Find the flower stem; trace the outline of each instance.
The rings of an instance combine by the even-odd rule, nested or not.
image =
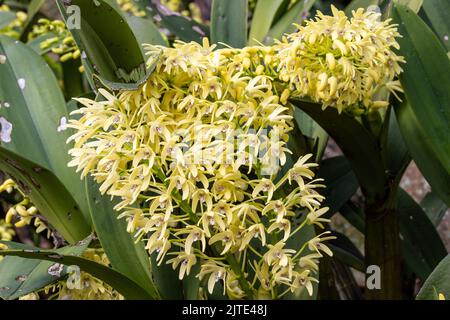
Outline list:
[[[366,283],[366,298],[375,300],[386,299],[390,300],[402,298],[401,292],[401,281],[402,283],[401,270],[400,241],[399,234],[399,219],[396,207],[396,192],[391,190],[388,199],[384,199],[373,203],[366,203],[365,210],[366,223],[365,242],[365,259],[366,267],[372,266],[378,266],[380,269],[380,288],[369,288]],[[368,283],[371,275],[367,275]]]
[[[249,299],[253,299],[253,290],[250,285],[248,281],[246,280],[245,276],[240,267],[240,264],[232,254],[227,254],[226,257],[227,261],[235,274],[236,274],[237,278],[242,289],[246,294],[248,300]]]

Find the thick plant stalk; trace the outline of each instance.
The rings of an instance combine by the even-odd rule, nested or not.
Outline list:
[[[396,194],[395,190],[390,190],[388,198],[371,202],[367,201],[365,208],[366,223],[365,242],[365,257],[366,267],[373,266],[378,266],[380,269],[380,289],[370,289],[367,285],[370,282],[372,274],[367,274],[366,277],[366,298],[374,300],[389,300],[402,298],[401,284],[402,280],[401,273],[401,263],[399,229],[399,218],[396,209]]]

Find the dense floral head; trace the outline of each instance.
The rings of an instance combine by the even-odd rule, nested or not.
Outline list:
[[[319,11],[315,20],[307,21],[305,26],[298,26],[298,32],[289,35],[276,45],[279,59],[278,67],[280,79],[289,83],[293,96],[307,97],[316,102],[322,103],[324,108],[330,106],[337,108],[339,112],[344,110],[357,115],[364,113],[373,108],[388,107],[388,102],[384,101],[383,88],[395,94],[402,90],[399,82],[394,80],[402,70],[398,63],[404,62],[403,57],[397,56],[393,50],[400,48],[395,38],[400,36],[395,25],[391,25],[389,20],[382,21],[380,13],[360,9],[353,11],[351,19],[347,17],[344,12],[338,10],[332,5],[333,16],[326,16]]]
[[[168,256],[167,262],[179,269],[180,279],[187,275],[195,264],[201,263],[199,278],[209,278],[209,291],[220,280],[225,291],[237,298],[247,295],[237,279],[243,277],[230,264],[229,259],[253,258],[255,265],[248,266],[256,278],[265,281],[270,288],[276,285],[294,285],[296,273],[304,275],[307,267],[300,266],[299,262],[305,252],[287,249],[286,242],[308,223],[320,223],[320,216],[327,211],[319,207],[323,197],[315,190],[319,185],[311,169],[316,164],[306,163],[310,156],[300,158],[299,162],[281,178],[277,176],[290,153],[286,146],[292,118],[290,109],[280,99],[270,77],[260,72],[254,62],[243,62],[251,57],[249,53],[230,49],[214,51],[206,41],[203,46],[193,43],[187,44],[179,43],[173,48],[150,48],[149,54],[159,56],[156,69],[147,82],[137,91],[126,91],[115,96],[103,90],[99,91],[108,100],[100,102],[84,99],[78,99],[85,107],[76,112],[82,117],[69,125],[78,130],[72,138],[76,143],[71,152],[74,159],[70,164],[86,173],[91,172],[101,185],[100,190],[123,200],[116,206],[128,220],[128,231],[145,240],[149,253],[156,254],[159,264]],[[315,256],[320,255],[320,246],[314,246],[320,237],[313,241]],[[258,270],[270,271],[266,276]],[[265,49],[261,48],[259,54],[265,54]]]
[[[128,231],[146,242],[146,247],[159,263],[166,261],[179,270],[180,279],[189,274],[195,265],[200,264],[198,277],[205,281],[211,294],[217,283],[232,298],[255,297],[280,297],[290,291],[306,290],[311,294],[318,261],[324,253],[331,255],[331,251],[323,242],[331,238],[326,233],[308,236],[305,227],[312,224],[321,227],[328,209],[321,206],[324,197],[317,192],[321,181],[314,178],[316,164],[309,162],[311,155],[294,157],[286,145],[293,126],[292,112],[289,97],[307,97],[324,105],[351,112],[364,108],[377,108],[385,104],[371,101],[381,86],[397,89],[391,80],[401,69],[386,70],[391,63],[397,68],[399,59],[389,48],[395,45],[396,30],[386,23],[380,22],[375,14],[356,11],[351,21],[334,9],[334,17],[319,16],[317,22],[311,22],[272,47],[257,46],[240,49],[227,48],[215,50],[205,38],[203,44],[176,42],[173,48],[146,46],[150,64],[156,63],[155,71],[137,91],[123,91],[116,94],[100,89],[103,101],[77,99],[84,107],[74,112],[79,117],[69,123],[76,131],[69,140],[74,142],[71,165],[84,175],[91,173],[100,185],[100,192],[122,199],[115,207],[128,222]],[[363,57],[366,52],[373,52],[373,58],[370,62]]]

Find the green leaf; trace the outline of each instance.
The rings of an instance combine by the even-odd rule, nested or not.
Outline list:
[[[440,197],[433,192],[429,192],[424,198],[420,204],[422,208],[426,213],[428,217],[436,228],[439,225],[442,219],[445,215],[449,207],[444,203]]]
[[[247,39],[247,33],[248,5],[247,0],[213,0],[211,12],[211,43],[224,43],[234,48],[242,48],[246,45]]]
[[[409,153],[402,136],[400,130],[396,116],[392,109],[389,107],[386,117],[386,119],[382,125],[386,127],[383,131],[383,135],[381,144],[382,148],[381,150],[385,165],[388,171],[388,175],[399,182],[403,174],[411,160]]]
[[[424,0],[396,0],[399,4],[403,5],[414,11],[416,13],[418,13],[424,2]]]
[[[140,80],[134,83],[125,83],[109,81],[99,76],[95,75],[94,76],[94,81],[99,82],[102,86],[115,91],[126,90],[131,91],[138,90],[139,87],[146,82],[155,69],[157,65],[159,57],[159,56],[160,55],[156,56],[153,62],[150,66],[148,66],[145,72],[145,76]]]
[[[88,196],[89,208],[96,233],[105,252],[108,257],[113,268],[142,286],[155,300],[159,295],[153,283],[152,277],[150,273],[151,269],[150,260],[142,242],[136,243],[131,234],[127,232],[127,224],[125,220],[117,218],[117,212],[112,208],[119,202],[116,200],[111,200],[108,196],[100,194],[98,185],[91,179],[86,179],[86,192]]]
[[[16,16],[14,12],[6,11],[1,11],[0,14],[0,30],[4,28],[10,24],[14,19],[15,21]]]
[[[49,274],[48,269],[54,264],[50,262],[39,260],[32,260],[19,257],[7,256],[0,263],[0,292],[0,298],[7,300],[12,300],[24,295],[37,291],[67,275],[67,266],[64,266],[59,276]],[[57,249],[54,251],[59,254],[66,254],[79,256],[84,252],[93,238],[90,236],[80,242],[76,245]],[[37,252],[41,249],[20,243],[4,241],[0,241],[0,243],[7,245],[9,249],[16,250],[26,250],[32,252]]]
[[[447,255],[439,264],[433,271],[429,277],[425,282],[423,286],[419,292],[416,298],[418,300],[436,300],[439,293],[443,294],[447,300],[450,298],[450,255]]]
[[[78,59],[70,59],[62,63],[61,62],[63,73],[64,92],[67,100],[73,99],[71,98],[77,97],[81,96],[84,92],[83,81],[83,76],[81,72],[80,74],[79,68],[81,65],[81,61],[78,57]]]
[[[142,44],[148,44],[157,45],[168,46],[168,42],[162,35],[158,28],[156,26],[150,19],[146,18],[137,17],[133,15],[126,14],[125,16],[127,20],[129,25],[133,31],[139,44],[142,48]]]
[[[36,205],[48,203],[40,209],[43,215],[48,215],[50,221],[56,228],[61,227],[53,218],[64,221],[68,217],[56,218],[62,216],[72,213],[73,224],[62,227],[67,230],[72,228],[71,236],[66,240],[73,242],[80,240],[89,235],[89,227],[78,214],[80,210],[85,214],[84,218],[89,221],[86,199],[84,195],[84,187],[74,170],[67,167],[70,158],[67,152],[69,148],[65,141],[70,135],[70,130],[61,130],[61,119],[68,118],[68,114],[65,102],[54,75],[42,58],[26,45],[8,37],[0,36],[0,53],[6,56],[6,62],[0,65],[0,100],[3,106],[0,110],[0,115],[3,119],[5,126],[8,121],[11,125],[10,139],[3,138],[1,145],[3,164],[11,170],[19,173],[33,191],[32,196],[40,198]],[[38,180],[47,175],[53,185],[43,186],[44,190],[38,190],[37,185],[44,185],[44,181]],[[65,187],[61,192],[67,196],[67,206],[56,189],[62,183]],[[46,171],[40,169],[47,169],[53,173],[54,177]],[[4,107],[6,102],[10,107]]]
[[[311,0],[307,1],[299,1],[290,8],[272,27],[267,35],[267,37],[263,38],[265,44],[269,44],[273,43],[273,39],[280,39],[286,33],[290,33],[295,32],[296,28],[293,24],[295,23],[300,24],[309,16],[309,11],[313,6],[316,2],[316,0]]]
[[[155,15],[153,16],[158,15],[161,19],[160,23],[162,27],[166,28],[181,41],[188,42],[194,41],[202,44],[202,39],[205,37],[209,37],[210,33],[209,28],[205,25],[199,23],[189,18],[183,16],[178,13],[169,10],[164,6],[157,3],[151,3],[150,11]]]
[[[359,186],[357,178],[353,172],[350,164],[346,158],[342,156],[336,156],[338,157],[329,158],[321,162],[318,174],[318,177],[323,178],[326,188],[322,194],[326,197],[323,206],[330,207],[330,209],[325,216],[330,217],[340,210],[343,205],[355,194]]]
[[[256,7],[253,15],[250,29],[248,45],[255,45],[259,43],[263,42],[273,23],[277,13],[280,8],[286,5],[287,0],[275,0],[271,1],[257,1]]]
[[[158,267],[156,259],[154,254],[151,257],[152,272],[153,280],[161,295],[162,299],[167,300],[179,300],[183,299],[183,282],[179,280],[178,275],[178,271],[173,269],[171,264],[167,264],[163,260]]]
[[[407,264],[417,275],[420,279],[425,280],[439,262],[447,253],[446,249],[441,239],[434,226],[428,218],[426,214],[416,202],[403,190],[399,188],[398,199],[398,209],[400,220],[400,228],[402,247],[402,251]]]
[[[447,0],[426,0],[423,4],[423,9],[431,24],[434,29],[443,43],[447,50],[450,50],[450,20],[448,17],[450,10],[450,2]]]
[[[67,183],[75,177],[67,168],[67,163],[70,159],[67,153],[68,148],[65,142],[69,135],[68,131],[60,132],[56,131],[62,117],[68,117],[64,99],[55,78],[45,62],[34,52],[25,45],[10,38],[0,36],[0,53],[6,56],[6,62],[0,66],[1,85],[0,90],[0,101],[9,103],[9,107],[0,109],[0,115],[12,123],[11,142],[2,141],[2,147],[22,155],[46,168],[53,169],[57,176],[66,177]]]
[[[450,177],[446,169],[439,159],[435,156],[434,152],[431,148],[427,135],[423,130],[422,125],[423,121],[419,121],[415,116],[409,103],[405,102],[395,107],[399,124],[404,140],[412,157],[427,181],[429,182],[434,192],[449,205],[450,203],[450,192],[449,188],[450,184]]]
[[[407,100],[404,104],[398,104],[395,109],[403,137],[412,157],[434,190],[446,203],[450,205],[450,160],[449,136],[450,110],[447,105],[450,98],[450,62],[439,40],[421,19],[412,10],[400,5],[395,5],[393,12],[394,22],[399,24],[399,31],[403,37],[398,39],[401,48],[399,53],[405,57],[407,63],[403,66],[404,71],[400,76],[400,80],[404,89]]]
[[[386,178],[384,165],[380,155],[378,143],[371,133],[353,118],[345,114],[338,114],[337,110],[330,108],[322,110],[321,106],[307,101],[293,100],[292,103],[304,111],[316,121],[337,143],[350,163],[354,172],[365,195],[372,201],[377,198],[383,196],[386,184]]]
[[[82,258],[71,254],[61,254],[54,250],[39,250],[39,252],[30,252],[27,250],[0,250],[0,256],[8,256],[19,257],[29,259],[51,261],[69,266],[73,265],[77,266],[82,270],[88,273],[111,286],[126,298],[132,300],[151,300],[152,298],[144,289],[133,281],[122,274],[108,267],[87,259]]]
[[[101,77],[109,81],[118,82],[135,82],[144,77],[145,69],[144,58],[137,40],[121,11],[116,8],[116,4],[108,0],[72,0],[70,6],[79,6],[81,15],[80,29],[73,28],[69,28],[80,50],[86,54],[87,58],[82,60],[88,75],[97,74]],[[56,0],[61,14],[67,24],[70,18],[66,11],[66,2],[60,0]]]
[[[197,263],[197,264],[193,266],[191,270],[189,275],[185,276],[183,279],[183,296],[185,300],[198,300],[199,298],[200,279],[197,276],[200,271],[200,263]]]
[[[362,8],[367,9],[369,6],[374,5],[379,5],[379,0],[354,0],[350,2],[350,4],[344,9],[345,13],[349,18],[351,15],[353,10],[358,10],[356,9]]]

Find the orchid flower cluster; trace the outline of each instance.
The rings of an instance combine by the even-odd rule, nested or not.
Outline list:
[[[337,108],[339,112],[346,111],[355,115],[360,115],[376,109],[388,107],[389,102],[383,100],[383,90],[391,92],[399,99],[397,92],[402,92],[400,82],[394,79],[402,70],[399,64],[404,62],[404,58],[395,54],[394,49],[400,49],[396,39],[400,36],[395,25],[390,25],[390,19],[381,22],[381,13],[359,9],[353,12],[351,20],[341,11],[332,6],[333,16],[326,16],[319,11],[315,20],[307,21],[305,26],[298,26],[298,32],[288,35],[277,43],[278,71],[281,80],[289,83],[290,96],[307,97],[315,102],[321,103],[324,109],[329,106]]]
[[[155,64],[155,69],[147,81],[137,91],[123,91],[116,94],[100,89],[104,102],[82,98],[76,99],[84,107],[72,113],[78,117],[67,126],[76,130],[68,142],[75,142],[70,152],[73,159],[69,164],[84,176],[90,173],[100,185],[101,192],[120,199],[115,208],[128,222],[128,231],[145,242],[148,252],[155,255],[158,263],[171,263],[181,279],[195,272],[197,277],[206,282],[209,293],[219,290],[234,299],[261,297],[279,298],[290,292],[296,293],[305,290],[312,295],[319,258],[333,254],[324,242],[332,238],[326,233],[308,237],[307,224],[322,227],[328,220],[323,217],[328,208],[322,206],[323,197],[317,190],[324,185],[315,176],[311,155],[300,156],[297,160],[286,146],[293,126],[292,108],[288,100],[292,97],[306,97],[324,105],[351,112],[356,104],[370,109],[382,107],[381,103],[370,102],[378,89],[384,86],[394,90],[400,90],[391,80],[401,70],[390,66],[402,60],[390,50],[395,46],[396,28],[380,21],[376,13],[356,11],[350,21],[334,8],[332,18],[319,14],[317,20],[272,46],[215,49],[205,38],[202,44],[176,42],[173,48],[146,46],[150,66]],[[375,52],[371,62],[365,60],[364,53],[383,48],[383,61]],[[296,162],[290,169],[286,168],[289,160]],[[370,81],[374,89],[367,90]]]
[[[3,241],[11,241],[15,235],[15,231],[10,223],[6,223],[6,221],[2,219],[0,219],[0,240]],[[1,257],[0,259],[1,261]]]
[[[11,224],[6,223],[4,219],[0,219],[0,241],[11,241],[16,234],[14,229]],[[0,250],[5,250],[9,248],[6,244],[0,242]],[[1,256],[0,255],[0,263],[4,258],[5,257]]]
[[[40,49],[49,51],[60,56],[60,61],[65,62],[71,59],[77,60],[81,55],[73,37],[63,21],[59,20],[50,20],[42,18],[38,20],[38,23],[33,26],[33,29],[29,36],[29,40],[35,39],[44,35],[53,35],[40,43]]]
[[[37,38],[52,35],[39,43],[39,48],[44,51],[49,51],[59,56],[61,62],[65,62],[71,59],[77,60],[81,54],[70,32],[62,20],[50,20],[42,18],[38,20],[37,24],[33,25],[33,28],[28,36],[28,41],[39,39]],[[16,11],[16,19],[10,22],[7,26],[0,30],[0,34],[19,39],[21,33],[27,19],[27,14],[21,11]],[[11,11],[9,7],[5,5],[0,5],[0,12],[6,12]],[[83,68],[81,65],[79,71],[83,72]]]
[[[0,219],[0,241],[11,241],[16,234],[14,229],[12,225],[10,223],[6,223],[6,221],[2,219]],[[0,243],[0,250],[4,250],[8,248],[8,246],[2,243]],[[0,256],[0,261],[2,261],[4,256]]]

